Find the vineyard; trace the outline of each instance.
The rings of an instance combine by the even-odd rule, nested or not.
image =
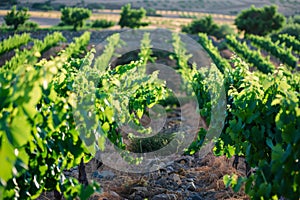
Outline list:
[[[102,186],[95,181],[87,180],[85,169],[85,165],[92,160],[98,150],[104,151],[108,140],[112,143],[127,163],[138,166],[144,158],[131,156],[122,127],[129,124],[140,134],[148,134],[152,129],[144,126],[143,119],[150,115],[150,110],[159,105],[166,110],[185,106],[194,97],[198,101],[194,113],[199,117],[193,118],[200,124],[197,130],[193,132],[188,129],[174,132],[167,140],[176,140],[172,144],[178,149],[185,147],[184,142],[192,135],[193,141],[179,154],[186,155],[193,155],[213,139],[215,143],[213,150],[216,156],[234,157],[233,167],[244,164],[238,161],[244,158],[246,165],[245,177],[232,174],[223,176],[225,186],[230,187],[236,192],[243,190],[252,199],[299,199],[300,193],[300,83],[299,61],[300,41],[294,37],[286,35],[279,35],[275,38],[248,35],[244,40],[228,35],[225,40],[230,51],[235,53],[230,60],[223,58],[218,49],[206,34],[198,34],[197,41],[214,63],[207,67],[191,64],[192,57],[183,41],[183,35],[169,32],[168,41],[171,49],[167,52],[153,48],[153,33],[144,31],[142,37],[135,37],[139,44],[138,49],[129,53],[127,58],[123,58],[117,52],[128,45],[120,32],[107,37],[100,49],[90,44],[91,32],[86,32],[69,43],[61,32],[55,32],[47,35],[41,40],[32,38],[29,33],[16,34],[5,39],[0,43],[0,57],[13,51],[14,56],[6,60],[0,69],[0,158],[1,162],[0,179],[0,199],[36,199],[44,192],[54,192],[55,199],[59,199],[63,196],[67,199],[87,199],[96,192],[100,192]],[[178,85],[182,87],[178,94],[170,89],[167,82],[161,80],[158,71],[150,73],[147,65],[166,58],[180,77]],[[64,172],[78,166],[79,177],[67,177]],[[42,56],[56,47],[62,47],[47,58]],[[214,133],[220,131],[220,137],[210,138]],[[183,97],[182,90],[186,93]]]

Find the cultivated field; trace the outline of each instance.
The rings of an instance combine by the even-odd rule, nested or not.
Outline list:
[[[180,31],[182,26],[187,24],[191,22],[194,18],[182,18],[181,15],[188,15],[198,17],[206,16],[209,13],[187,12],[181,12],[161,11],[157,13],[162,15],[162,17],[156,17],[152,16],[150,17],[146,17],[145,21],[150,23],[151,25],[146,27],[147,29],[152,28],[166,28],[170,29],[174,31]],[[48,12],[40,11],[30,11],[30,20],[39,23],[41,28],[47,28],[58,24],[61,16],[61,12],[57,11],[46,11]],[[115,11],[107,10],[103,10],[101,11],[95,11],[92,15],[90,19],[91,20],[104,19],[116,22],[117,23],[120,18],[120,10],[113,10]],[[234,21],[234,17],[229,15],[216,14],[212,14],[213,17],[216,23],[223,24],[228,24],[233,26]],[[4,23],[3,16],[5,16],[8,10],[0,10],[0,24]],[[116,26],[111,29],[120,28]]]

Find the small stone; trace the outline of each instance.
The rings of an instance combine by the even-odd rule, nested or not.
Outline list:
[[[143,200],[143,196],[142,198],[141,196],[136,194],[137,193],[134,193],[129,196],[130,199],[139,200]]]
[[[133,187],[135,188],[131,188],[136,191],[148,192],[148,189],[145,187]]]
[[[193,182],[189,182],[187,186],[187,189],[191,191],[195,191],[196,189],[196,187],[194,183]]]
[[[175,182],[179,185],[183,184],[182,183],[182,182],[178,174],[172,174],[171,176],[171,180]]]
[[[185,180],[188,182],[194,182],[196,180],[193,178],[186,178]]]
[[[167,185],[168,181],[164,178],[162,178],[154,182],[157,184],[158,185],[164,186]]]
[[[167,166],[166,170],[168,174],[173,173],[174,173],[175,170],[174,169],[172,166]]]
[[[92,176],[93,178],[106,179],[112,179],[116,176],[115,175],[113,172],[109,171],[104,171],[100,172],[97,171],[93,172]]]
[[[149,192],[147,188],[145,187],[133,187],[135,188],[131,188],[136,192],[133,192],[137,195],[142,196],[140,197],[145,197],[149,196]]]
[[[70,171],[66,171],[64,172],[65,176],[70,176],[71,174],[71,172]]]
[[[167,191],[167,189],[166,188],[158,187],[153,187],[151,191],[153,195],[151,196],[164,193],[168,192]]]
[[[162,176],[167,174],[167,169],[163,168],[159,169],[160,176],[161,174]]]
[[[175,171],[177,171],[182,168],[185,167],[181,164],[176,162],[177,163],[174,163],[173,167]]]
[[[193,157],[191,156],[185,156],[181,157],[181,158],[176,160],[175,162],[182,164],[182,165],[186,165],[191,166],[193,162]]]
[[[98,178],[99,173],[100,172],[96,171],[92,173],[92,178]]]
[[[152,200],[177,200],[177,196],[174,194],[160,194],[153,196]]]
[[[195,177],[198,176],[194,173],[188,173],[187,175],[186,173],[186,178],[191,178],[195,180]]]
[[[203,198],[197,194],[193,194],[190,199],[193,200],[203,200]]]
[[[116,199],[121,199],[121,197],[119,196],[120,195],[113,191],[108,192],[110,193],[110,195]]]

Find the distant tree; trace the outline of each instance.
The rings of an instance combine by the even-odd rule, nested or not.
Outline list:
[[[251,8],[244,10],[239,14],[235,20],[235,24],[237,27],[239,31],[244,31],[246,35],[247,34],[252,34],[264,36],[274,31],[281,29],[285,23],[285,17],[277,11],[277,6],[271,5],[273,6],[266,6],[262,8],[257,8],[253,6],[251,6]]]
[[[157,11],[153,8],[150,8],[146,9],[146,16],[153,16],[162,17],[162,15],[161,14],[157,14]]]
[[[0,6],[8,6],[17,5],[18,3],[18,1],[16,0],[1,0],[0,2]]]
[[[297,15],[293,16],[292,21],[293,19],[293,23],[298,24],[300,24],[300,15]]]
[[[182,27],[182,32],[185,32],[191,34],[205,33],[209,35],[214,36],[219,39],[221,38],[225,38],[226,35],[229,35],[234,34],[234,30],[228,25],[227,24],[219,26],[214,22],[212,16],[211,15],[198,19],[193,20],[191,23],[187,25]]]
[[[13,6],[10,12],[9,11],[5,17],[4,15],[4,18],[6,25],[15,27],[14,28],[14,30],[17,30],[20,25],[22,25],[29,19],[30,15],[28,13],[28,8],[23,8],[22,10],[18,10],[17,12],[16,6]]]
[[[77,30],[78,27],[82,27],[84,23],[84,20],[88,19],[91,15],[92,13],[89,9],[81,8],[73,7],[75,8],[67,7],[66,7],[61,10],[62,15],[61,17],[61,21],[66,25],[73,25],[73,29],[76,30]]]
[[[134,28],[138,28],[142,26],[146,26],[149,24],[141,21],[146,15],[146,10],[142,8],[138,9],[131,9],[131,5],[129,4],[128,4],[122,7],[121,16],[119,23],[118,23],[121,27],[121,28],[125,27]]]
[[[209,35],[211,35],[219,28],[217,24],[213,21],[213,19],[211,15],[198,19],[193,20],[190,24],[187,25],[182,27],[182,32],[185,32],[191,34],[205,33]]]
[[[31,6],[32,9],[47,11],[54,10],[54,9],[51,4],[52,3],[51,0],[50,0],[43,2],[40,3],[36,2],[38,3],[33,3]]]

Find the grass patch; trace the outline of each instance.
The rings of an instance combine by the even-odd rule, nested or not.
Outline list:
[[[172,141],[173,138],[174,140],[175,134],[173,133],[159,133],[151,137],[143,138],[138,138],[132,137],[131,139],[131,143],[129,147],[130,151],[134,152],[135,153],[141,153],[152,152],[160,149],[164,147]]]
[[[100,19],[102,20],[98,20],[92,21],[91,27],[94,28],[107,28],[111,27],[115,25],[115,22],[106,20],[107,19]]]

